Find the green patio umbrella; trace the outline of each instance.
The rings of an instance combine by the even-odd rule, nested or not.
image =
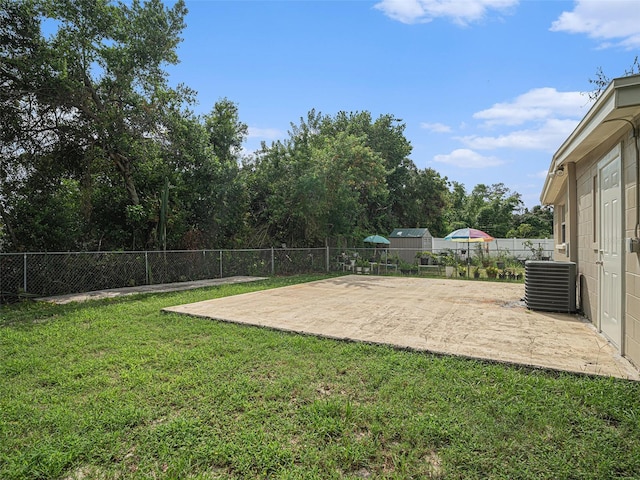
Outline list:
[[[384,237],[383,237],[379,235],[370,235],[364,239],[364,242],[367,243],[380,244],[389,245],[390,241]]]
[[[385,246],[390,244],[390,241],[386,238],[382,236],[375,234],[377,235],[371,235],[365,238],[363,242],[368,243],[374,244],[375,249],[374,252],[374,258],[377,258],[377,249],[378,245],[385,245]]]

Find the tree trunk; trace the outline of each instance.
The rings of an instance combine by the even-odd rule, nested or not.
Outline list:
[[[110,153],[110,157],[115,163],[123,178],[128,195],[133,205],[139,205],[140,202],[131,170],[131,162],[129,158],[117,152]]]

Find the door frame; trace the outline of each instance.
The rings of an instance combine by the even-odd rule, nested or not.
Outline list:
[[[597,218],[598,260],[598,265],[603,267],[602,263],[603,259],[602,255],[603,251],[602,246],[603,220],[601,200],[602,202],[601,170],[606,166],[613,161],[618,161],[618,173],[619,179],[618,196],[620,200],[620,230],[618,233],[620,236],[620,253],[619,257],[620,281],[620,293],[619,306],[620,316],[619,320],[620,324],[620,329],[619,338],[612,338],[602,331],[603,287],[603,268],[598,268],[598,308],[597,312],[598,318],[597,326],[599,332],[613,342],[621,355],[624,355],[625,315],[625,298],[626,294],[625,277],[625,250],[624,246],[625,230],[625,215],[624,168],[622,156],[622,145],[619,143],[610,151],[606,155],[599,159],[596,165],[598,179],[596,183],[598,187],[597,206],[596,206],[598,214]]]

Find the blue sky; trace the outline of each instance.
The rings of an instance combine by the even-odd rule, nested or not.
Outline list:
[[[528,208],[537,204],[551,156],[590,108],[585,92],[592,90],[589,80],[600,66],[608,77],[622,76],[640,53],[640,2],[636,0],[529,1],[507,0],[315,0],[234,0],[187,0],[188,13],[179,52],[181,63],[169,68],[172,83],[183,83],[198,91],[196,113],[206,113],[224,96],[238,105],[240,120],[249,126],[249,137],[244,145],[247,155],[263,142],[285,139],[291,123],[296,123],[312,109],[331,116],[340,111],[370,111],[374,118],[389,113],[406,123],[405,135],[414,147],[410,157],[419,168],[431,167],[450,180],[462,182],[469,192],[477,183],[502,183],[521,194]]]

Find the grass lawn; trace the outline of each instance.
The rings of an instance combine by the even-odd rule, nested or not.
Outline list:
[[[326,479],[330,478],[563,479],[640,478],[640,383],[614,379],[542,371],[285,333],[159,312],[163,307],[280,286],[321,278],[305,276],[167,294],[158,294],[59,306],[33,303],[0,307],[0,479],[236,478]]]

